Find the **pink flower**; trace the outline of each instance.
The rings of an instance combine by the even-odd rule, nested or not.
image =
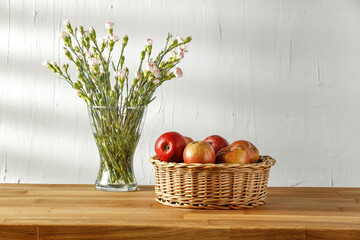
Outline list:
[[[180,51],[177,56],[179,59],[183,59],[184,57],[184,52],[182,51]]]
[[[64,38],[69,36],[69,33],[66,31],[61,31],[58,36],[60,37],[58,38],[63,38],[64,40]]]
[[[175,67],[174,73],[177,78],[181,78],[183,76],[183,72],[182,72],[181,68],[177,67],[176,69]]]
[[[112,22],[106,22],[105,24],[105,28],[108,29],[106,30],[113,29],[114,25],[114,23]]]
[[[128,72],[125,70],[121,70],[120,78],[121,77],[123,77],[124,78],[128,76]]]
[[[96,66],[100,64],[101,64],[101,60],[97,58],[93,57],[94,58],[89,58],[88,61],[89,65],[92,66]]]
[[[159,78],[161,76],[161,72],[160,71],[156,66],[154,62],[149,62],[148,61],[147,66],[146,68],[153,74],[155,78]]]
[[[119,41],[119,37],[118,36],[113,34],[114,33],[109,33],[106,37],[108,41],[112,42],[116,42]]]
[[[153,40],[149,38],[145,40],[145,44],[148,46],[151,46],[153,42]]]
[[[160,83],[160,80],[156,79],[152,82],[156,85]]]
[[[152,72],[156,67],[154,62],[148,62],[147,65],[147,69],[151,71]]]
[[[153,74],[155,78],[160,78],[161,77],[161,73],[159,69],[155,69],[152,71],[152,75]]]
[[[136,72],[134,77],[138,79],[141,79],[142,78],[142,74],[140,72]]]
[[[126,78],[128,74],[128,72],[124,70],[120,69],[121,70],[116,71],[114,74],[115,77],[124,78]]]
[[[184,52],[188,52],[188,49],[186,45],[181,45],[180,44],[179,49]]]

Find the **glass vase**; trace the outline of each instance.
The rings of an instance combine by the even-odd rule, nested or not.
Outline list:
[[[88,106],[88,111],[95,141],[99,151],[100,159],[100,163],[98,175],[95,184],[96,189],[106,191],[133,191],[137,190],[137,184],[133,169],[133,159],[136,148],[141,135],[144,120],[146,112],[146,106],[132,107],[115,107],[93,106]]]

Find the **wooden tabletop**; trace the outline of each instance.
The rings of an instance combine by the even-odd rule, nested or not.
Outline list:
[[[118,193],[97,191],[93,185],[37,185],[15,184],[0,184],[0,239],[39,239],[44,240],[59,239],[154,239],[158,240],[167,239],[258,239],[360,239],[360,188],[269,188],[265,205],[250,210],[203,210],[181,209],[165,206],[154,201],[154,186],[141,186],[139,191]]]

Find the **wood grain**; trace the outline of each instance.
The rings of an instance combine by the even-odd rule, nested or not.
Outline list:
[[[154,201],[154,186],[141,186],[139,191],[120,193],[103,192],[95,190],[93,185],[45,185],[23,184],[0,184],[0,240],[25,239],[47,240],[74,239],[176,239],[180,237],[184,239],[334,239],[360,239],[360,189],[354,188],[269,188],[268,195],[264,206],[246,210],[212,210],[180,209],[164,206]]]
[[[20,226],[10,225],[0,225],[0,240],[37,240],[38,238],[38,227],[34,226],[26,226],[18,225]]]

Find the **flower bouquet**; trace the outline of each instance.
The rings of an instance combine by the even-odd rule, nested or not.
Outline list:
[[[67,31],[60,31],[59,37],[63,39],[65,55],[73,64],[77,70],[76,80],[70,76],[68,62],[60,67],[56,62],[44,61],[43,65],[57,74],[62,79],[66,81],[77,91],[77,95],[85,101],[88,106],[88,110],[93,133],[100,155],[100,164],[99,173],[95,185],[97,189],[111,191],[133,191],[138,189],[133,170],[133,156],[141,134],[143,120],[146,112],[146,106],[155,99],[154,91],[166,81],[183,76],[182,70],[177,66],[187,51],[187,45],[191,40],[191,36],[184,39],[180,37],[174,38],[171,34],[167,35],[165,46],[156,56],[152,57],[152,39],[146,39],[144,48],[140,54],[140,63],[133,78],[129,78],[129,70],[125,65],[124,51],[128,41],[128,35],[123,36],[121,47],[117,51],[116,46],[120,39],[113,31],[114,26],[112,22],[105,23],[108,35],[98,38],[94,29],[85,30],[82,26],[73,28],[68,19],[64,23]],[[117,60],[113,60],[112,55],[115,51],[121,53]]]

